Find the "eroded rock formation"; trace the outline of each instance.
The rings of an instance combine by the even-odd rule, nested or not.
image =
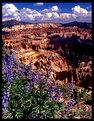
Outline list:
[[[2,29],[2,41],[4,41],[4,47],[5,49],[14,51],[15,54],[18,59],[22,62],[26,64],[27,64],[32,60],[34,64],[33,68],[38,69],[42,69],[46,72],[48,68],[49,64],[50,65],[52,66],[54,71],[54,75],[53,77],[57,80],[64,80],[68,79],[68,81],[71,81],[72,77],[75,82],[77,79],[76,72],[76,68],[73,68],[74,61],[73,60],[73,58],[77,59],[77,64],[78,62],[79,54],[80,53],[79,46],[85,44],[86,48],[88,46],[90,46],[91,49],[92,43],[92,31],[91,29],[87,29],[75,27],[62,27],[61,24],[43,23],[40,23],[38,24],[17,25],[10,27],[12,28],[7,28],[7,27]],[[76,51],[76,50],[78,46],[78,49],[76,53],[73,52]],[[71,63],[70,62],[73,61],[73,64]]]

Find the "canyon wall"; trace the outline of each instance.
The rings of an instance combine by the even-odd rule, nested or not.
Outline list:
[[[62,80],[60,81],[66,80],[70,81],[72,80],[76,82],[81,79],[77,76],[77,74],[79,69],[78,69],[80,65],[83,61],[85,61],[83,56],[87,57],[88,58],[86,63],[87,63],[92,60],[89,58],[91,57],[90,53],[92,50],[92,30],[90,29],[80,28],[75,26],[73,27],[62,27],[61,24],[43,23],[35,24],[17,25],[10,27],[12,28],[7,28],[7,27],[2,29],[2,41],[4,41],[4,48],[8,50],[12,50],[15,54],[18,60],[19,58],[20,62],[22,62],[26,64],[27,64],[32,60],[34,64],[33,67],[35,69],[41,69],[45,72],[47,72],[49,64],[50,65],[52,66],[54,71],[53,76],[56,80]],[[85,50],[85,48],[89,49],[89,51]],[[91,67],[88,69],[91,70]],[[86,55],[88,52],[88,56]],[[80,55],[81,52],[81,56]],[[79,61],[79,65],[78,63]]]

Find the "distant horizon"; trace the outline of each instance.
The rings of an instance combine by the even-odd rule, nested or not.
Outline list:
[[[74,21],[88,23],[92,23],[92,3],[88,2],[84,3],[80,3],[76,2],[70,3],[52,3],[39,2],[35,3],[32,2],[28,3],[18,3],[15,2],[11,3],[2,3],[2,21],[12,20],[16,19],[15,20],[24,22],[35,23],[60,23],[64,24],[74,22]]]
[[[49,22],[40,22],[32,23],[28,22],[20,21],[13,19],[15,20],[11,20],[1,21],[4,22],[11,21],[15,21],[27,23],[31,24],[42,23],[50,23],[59,24],[63,24],[63,23],[59,23]],[[85,23],[92,24],[92,22],[83,22],[75,21],[71,21],[73,22],[64,23],[64,24],[72,23],[76,22],[81,23]]]

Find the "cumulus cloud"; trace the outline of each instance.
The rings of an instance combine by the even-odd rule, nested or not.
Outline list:
[[[41,6],[45,4],[41,2],[40,2],[38,2],[33,5],[35,6]]]
[[[92,12],[90,11],[85,10],[87,9],[82,8],[78,5],[79,6],[74,6],[76,7],[72,8],[73,15],[74,13],[76,16],[76,21],[83,22],[91,22],[92,20],[91,21],[92,16]]]
[[[6,12],[8,14],[12,14],[18,10],[13,4],[5,4],[3,7],[3,13],[5,16]]]
[[[86,9],[82,8],[78,5],[79,6],[74,6],[76,7],[72,8],[73,13],[78,16],[87,16],[88,12]]]
[[[71,22],[76,20],[76,15],[72,13],[61,13],[59,19],[60,22],[62,23],[66,23]]]
[[[19,11],[13,4],[5,4],[2,8],[2,12],[3,20],[9,20],[13,19],[20,20],[19,14],[18,10]]]
[[[59,10],[58,6],[53,6],[49,9],[45,9],[40,11],[42,13],[54,12],[58,12]]]
[[[50,22],[54,22],[57,21],[58,17],[59,19],[59,14],[56,12],[49,12],[45,13],[41,18],[41,21],[46,22],[44,21],[48,22],[46,21]]]
[[[51,11],[59,11],[59,10],[58,6],[53,6],[51,9]]]
[[[47,9],[47,8],[40,11],[29,9],[31,8],[24,8],[19,10],[12,4],[6,4],[1,8],[3,8],[2,13],[2,19],[3,21],[15,19],[16,20],[30,22],[34,23],[35,22],[51,22],[62,23],[66,23],[74,21],[85,22],[91,22],[92,20],[92,11],[87,11],[86,9],[82,8],[78,5],[79,6],[74,6],[72,9],[72,13],[59,13],[60,11],[58,7],[59,6],[52,6],[51,8]]]
[[[60,16],[60,18],[66,19],[70,19],[71,15],[70,13],[61,13]]]
[[[20,10],[19,15],[21,20],[24,21],[30,22],[33,21],[40,19],[40,18],[42,15],[42,14],[35,10],[32,10],[28,8],[24,8]]]

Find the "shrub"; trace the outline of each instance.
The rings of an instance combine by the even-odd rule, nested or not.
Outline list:
[[[55,118],[55,116],[54,111],[57,110],[57,111],[61,109],[59,108],[63,106],[63,105],[57,101],[53,100],[53,98],[52,97],[48,98],[48,92],[51,93],[51,91],[48,91],[47,87],[46,87],[45,83],[39,83],[37,80],[36,84],[30,84],[31,82],[31,80],[21,79],[23,78],[19,78],[14,80],[11,86],[10,92],[10,96],[8,105],[9,113],[12,115],[13,119],[20,119],[18,118],[26,119],[30,119],[34,118],[41,119],[51,118]]]
[[[83,100],[88,101],[92,100],[91,96],[89,95],[88,94],[89,90],[87,89],[83,89],[85,90],[79,89],[79,91],[76,87],[76,89],[73,89],[73,96],[76,102]]]
[[[15,62],[15,60],[12,53],[3,56],[3,63],[2,61],[3,69],[2,73],[3,81],[3,91],[2,104],[2,108],[3,118],[6,119],[46,119],[55,118],[55,111],[63,111],[63,107],[62,103],[59,102],[59,99],[61,95],[61,90],[59,89],[54,95],[55,87],[55,82],[53,79],[49,79],[52,81],[48,82],[47,80],[48,80],[50,76],[50,72],[52,71],[52,67],[51,66],[46,75],[40,74],[39,74],[37,70],[33,71],[32,70],[32,61],[30,62],[28,66],[24,65],[22,67],[19,62]]]

